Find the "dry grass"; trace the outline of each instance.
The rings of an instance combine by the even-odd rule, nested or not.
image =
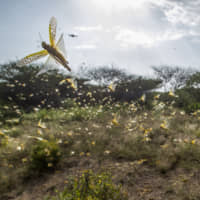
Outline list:
[[[199,116],[188,115],[179,110],[176,110],[172,107],[159,109],[156,107],[151,111],[141,108],[133,109],[133,105],[128,105],[122,106],[116,105],[112,105],[111,109],[99,107],[91,107],[78,109],[78,107],[67,110],[43,110],[29,114],[23,114],[21,122],[2,125],[0,138],[1,143],[0,150],[0,185],[1,199],[41,199],[48,194],[55,194],[54,189],[63,190],[67,176],[75,176],[86,169],[91,169],[95,172],[104,171],[110,171],[113,176],[113,181],[117,184],[122,184],[123,188],[128,191],[129,199],[182,199],[195,200],[200,198],[199,181],[198,176],[200,164],[200,129]],[[31,155],[32,150],[39,140],[43,142],[54,141],[58,146],[61,158],[55,166],[48,163],[50,170],[46,169],[37,177],[37,173],[30,171],[30,166],[33,162]],[[43,150],[48,153],[48,149]],[[116,121],[112,121],[116,117]]]

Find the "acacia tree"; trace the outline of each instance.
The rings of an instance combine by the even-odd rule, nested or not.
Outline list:
[[[191,88],[192,87],[196,88],[200,88],[200,72],[197,72],[193,74],[190,78],[190,79],[187,80],[186,85],[187,87]]]
[[[121,69],[116,68],[112,65],[111,67],[107,66],[101,66],[93,68],[83,67],[80,70],[80,74],[85,77],[89,79],[97,82],[99,86],[104,86],[114,82],[118,83],[126,80],[126,81],[135,79],[135,78],[139,76],[133,75],[128,75]]]
[[[195,73],[195,70],[190,68],[186,69],[179,67],[175,66],[175,67],[164,65],[162,66],[152,66],[152,70],[153,69],[156,76],[158,78],[162,80],[162,86],[164,87],[165,91],[170,90],[175,90],[184,87],[187,81],[191,76],[191,75]]]

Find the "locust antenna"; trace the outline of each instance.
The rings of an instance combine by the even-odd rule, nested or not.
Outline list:
[[[39,34],[40,42],[41,43],[44,41],[40,32],[37,34]]]
[[[41,48],[41,43],[44,41],[41,34],[40,33],[39,31],[38,36],[39,34],[39,39],[37,39],[37,48]]]

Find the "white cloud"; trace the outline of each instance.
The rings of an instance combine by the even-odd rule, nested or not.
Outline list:
[[[147,8],[149,6],[147,5],[155,4],[159,6],[165,6],[168,0],[90,0],[90,3],[97,6],[100,9],[102,9],[106,11],[118,11],[127,10],[133,9],[131,10],[137,11],[138,9],[142,10]]]
[[[152,44],[154,43],[154,39],[150,36],[145,33],[141,32],[137,32],[132,30],[126,29],[122,30],[120,30],[117,34],[115,38],[115,40],[119,41],[120,42],[122,47],[127,47],[131,45],[132,46],[137,46],[139,45],[148,47],[153,45]]]
[[[148,32],[136,31],[129,29],[120,29],[116,35],[115,38],[115,40],[119,41],[121,47],[136,47],[141,46],[147,48],[149,48],[159,44],[160,43],[165,41],[176,40],[180,39],[186,35],[188,33],[181,31],[174,31],[170,30],[162,33],[163,32],[158,33],[152,32]]]
[[[120,11],[118,10],[123,10],[131,7],[132,8],[139,9],[137,8],[142,8],[144,4],[148,2],[148,0],[136,0],[138,1],[130,0],[90,0],[91,2],[92,3],[98,7],[105,10],[105,11],[109,11],[114,9],[115,10]]]
[[[189,35],[192,36],[197,37],[195,36],[200,36],[200,31],[194,30],[189,30]]]
[[[200,20],[199,11],[200,1],[198,0],[186,0],[188,1],[180,0],[159,0],[158,2],[154,1],[153,3],[158,6],[162,9],[168,21],[173,24],[181,24],[189,26],[196,26],[200,24]]]
[[[74,49],[96,49],[97,48],[96,45],[90,44],[83,44],[81,45],[75,46]]]
[[[74,27],[75,30],[82,31],[89,31],[87,32],[94,31],[99,31],[103,30],[103,29],[102,25],[99,25],[95,26],[80,26]]]

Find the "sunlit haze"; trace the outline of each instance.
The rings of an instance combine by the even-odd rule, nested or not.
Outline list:
[[[9,0],[0,2],[0,18],[1,22],[0,33],[0,41],[1,45],[0,52],[0,63],[14,61],[41,49],[41,40],[38,33],[42,34],[42,39],[48,42],[48,26],[51,16],[56,16],[58,23],[57,40],[61,33],[64,33],[65,44],[68,54],[68,59],[71,67],[75,72],[82,65],[91,66],[114,65],[132,73],[143,74],[149,74],[151,70],[151,65],[167,65],[198,68],[200,64],[199,54],[200,50],[200,0],[139,0],[135,1],[131,0],[59,0],[56,1],[50,0],[39,1],[27,0],[13,1]],[[72,38],[67,34],[77,34],[78,37]]]

